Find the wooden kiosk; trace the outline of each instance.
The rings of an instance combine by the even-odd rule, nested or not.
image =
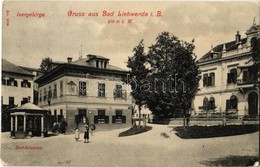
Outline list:
[[[47,133],[47,128],[46,119],[47,113],[48,111],[41,108],[29,102],[20,106],[10,110],[11,112],[11,137],[16,138],[24,138],[28,136],[39,136],[44,137]]]

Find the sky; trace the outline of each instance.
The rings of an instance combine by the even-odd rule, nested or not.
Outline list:
[[[256,1],[242,2],[226,1],[218,2],[209,2],[151,1],[134,1],[130,2],[122,1],[79,1],[75,2],[65,1],[58,1],[54,2],[46,1],[37,2],[27,1],[10,1],[4,3],[3,7],[2,28],[2,57],[7,60],[17,65],[30,67],[39,68],[42,59],[49,56],[54,61],[67,61],[67,57],[71,57],[76,61],[81,54],[81,44],[83,58],[88,54],[92,54],[104,56],[110,59],[110,64],[126,69],[126,62],[129,56],[133,56],[133,49],[143,38],[146,49],[153,43],[160,32],[167,31],[178,37],[180,39],[189,42],[195,39],[195,53],[199,59],[210,50],[211,46],[235,40],[235,35],[239,30],[242,37],[246,37],[245,33],[253,24],[254,17],[256,24],[259,24],[260,6]],[[123,17],[117,16],[118,12],[143,13],[147,13],[149,16],[129,17]],[[23,17],[22,14],[33,13],[44,13],[45,17]],[[68,16],[69,11],[76,13],[84,13],[84,16]],[[104,11],[110,13],[114,12],[114,16],[102,16]],[[109,20],[122,21],[124,19],[125,23],[108,23]],[[88,16],[89,13],[98,13],[98,16]],[[155,14],[160,11],[162,15],[157,17]],[[132,19],[132,23],[126,23],[129,18]],[[7,23],[9,19],[9,26]]]

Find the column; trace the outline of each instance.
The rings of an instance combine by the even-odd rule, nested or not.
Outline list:
[[[13,117],[11,115],[11,133],[13,130]]]
[[[41,116],[41,137],[44,137],[44,118],[45,117]]]
[[[17,132],[18,120],[17,115],[15,115],[15,132]]]
[[[13,116],[11,116],[11,128],[10,135],[11,137],[14,136],[13,131]]]
[[[26,132],[26,115],[24,115],[24,121],[23,126],[24,124],[23,131]]]

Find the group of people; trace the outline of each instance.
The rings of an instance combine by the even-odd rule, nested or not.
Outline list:
[[[85,125],[84,128],[85,128],[84,131],[84,143],[89,143],[89,129],[92,136],[93,134],[94,129],[95,131],[95,127],[94,123],[90,129],[89,126],[90,125]],[[80,138],[80,134],[79,129],[77,126],[75,129],[75,139],[76,143]]]

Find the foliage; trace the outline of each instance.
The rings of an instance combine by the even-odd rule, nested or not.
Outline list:
[[[44,58],[43,58],[41,62],[40,69],[43,71],[48,71],[50,69],[52,61],[52,59],[48,57]]]
[[[256,161],[258,161],[258,156],[250,156],[248,155],[244,156],[233,155],[229,156],[215,159],[214,160],[204,161],[200,163],[207,166],[242,166],[253,166]]]
[[[260,36],[252,38],[251,44],[252,46],[252,55],[254,63],[254,67],[255,69],[253,70],[257,71],[258,79],[259,82],[260,80]]]
[[[135,100],[138,105],[146,105],[157,118],[166,117],[171,117],[177,113],[186,113],[190,108],[192,99],[197,91],[200,78],[199,75],[199,69],[196,63],[196,57],[193,52],[194,48],[193,41],[190,43],[179,40],[177,37],[167,32],[161,32],[156,39],[156,43],[149,47],[146,55],[144,52],[144,48],[143,41],[140,42],[138,46],[134,49],[135,53],[133,57],[129,58],[128,62],[128,66],[131,70],[131,77],[133,77],[138,84],[137,88],[134,89],[132,94]]]
[[[259,126],[257,125],[234,125],[222,126],[218,125],[220,126],[199,126],[179,127],[175,127],[174,129],[177,133],[175,134],[181,138],[186,139],[205,138],[216,137],[229,136],[238,135],[256,132],[257,131],[259,130]]]
[[[141,127],[137,126],[134,126],[129,129],[125,131],[120,133],[119,136],[120,137],[128,136],[133,135],[134,135],[146,132],[151,130],[153,128],[150,126]]]
[[[128,58],[127,67],[131,69],[131,73],[130,78],[134,77],[135,81],[138,81],[136,82],[129,81],[131,82],[129,82],[133,91],[132,90],[131,94],[135,100],[135,104],[138,106],[139,114],[139,127],[141,123],[141,113],[140,115],[141,108],[144,103],[146,99],[145,94],[140,88],[141,84],[140,81],[145,78],[147,77],[148,71],[145,66],[146,58],[144,51],[144,47],[143,40],[141,40],[137,46],[133,49],[134,54],[133,57],[130,57]]]

